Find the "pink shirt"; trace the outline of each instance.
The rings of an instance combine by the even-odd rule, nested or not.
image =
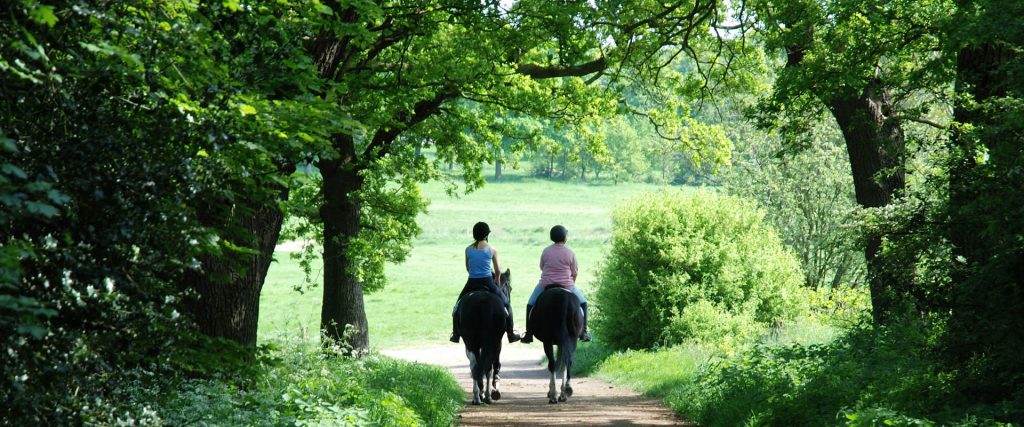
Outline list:
[[[540,266],[542,273],[538,286],[543,286],[551,284],[560,284],[571,290],[575,286],[573,277],[577,274],[577,261],[573,251],[561,243],[554,243],[543,250],[540,262]]]

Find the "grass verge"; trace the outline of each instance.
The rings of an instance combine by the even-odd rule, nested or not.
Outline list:
[[[884,426],[1006,426],[1008,422],[1024,418],[1020,397],[1007,396],[1007,401],[981,405],[955,391],[949,374],[942,369],[942,361],[929,351],[928,343],[935,338],[933,332],[919,323],[897,324],[880,329],[862,325],[842,331],[805,320],[750,344],[734,346],[727,343],[698,344],[692,343],[656,350],[615,352],[595,342],[580,348],[577,373],[586,373],[653,396],[663,397],[667,406],[681,416],[705,426],[808,425]]]
[[[203,379],[164,377],[142,370],[123,372],[106,379],[104,386],[108,391],[103,399],[97,399],[84,421],[85,425],[169,425],[266,426],[288,425],[305,426],[446,426],[454,424],[457,413],[462,407],[464,394],[457,382],[443,368],[401,361],[375,354],[357,358],[327,355],[314,345],[298,344],[285,351],[274,350],[253,375],[242,377],[228,373],[210,375]]]

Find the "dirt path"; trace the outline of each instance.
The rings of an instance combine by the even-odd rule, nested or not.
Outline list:
[[[537,363],[543,356],[542,346],[536,343],[526,346],[519,344],[505,345],[502,354],[502,380],[499,386],[503,398],[491,405],[466,406],[460,417],[462,426],[529,426],[552,425],[633,426],[681,426],[692,425],[677,418],[656,399],[643,396],[631,391],[591,378],[574,378],[572,382],[574,394],[567,403],[547,404],[548,376],[546,369]],[[468,362],[461,344],[452,344],[439,347],[383,352],[392,357],[441,366],[451,370],[466,392],[467,404],[472,386],[469,374]]]

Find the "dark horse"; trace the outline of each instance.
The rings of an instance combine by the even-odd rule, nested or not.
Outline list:
[[[470,365],[473,382],[473,395],[472,404],[477,405],[482,401],[489,404],[494,400],[499,400],[501,396],[498,386],[500,366],[500,354],[502,347],[502,336],[505,332],[507,314],[501,298],[484,287],[462,297],[458,304],[459,333],[463,339]],[[507,269],[501,276],[501,289],[508,298],[511,292],[510,273]]]
[[[573,393],[570,383],[574,353],[577,346],[577,341],[583,330],[583,314],[577,297],[567,290],[557,285],[549,285],[539,297],[527,320],[529,329],[544,345],[544,350],[547,358],[550,382],[548,395],[549,403],[565,402]],[[560,376],[564,373],[561,390],[561,394],[556,395],[555,381],[556,371]],[[554,354],[554,346],[558,346],[557,359]]]

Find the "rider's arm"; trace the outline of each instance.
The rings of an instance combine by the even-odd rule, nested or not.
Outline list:
[[[578,270],[577,260],[576,259],[575,254],[573,254],[571,264],[570,263],[571,276],[574,283],[576,282],[576,281]]]
[[[496,284],[500,289],[501,283],[500,284],[501,277],[501,272],[499,264],[497,251],[492,245],[491,247],[492,255],[493,271],[492,273],[495,279]]]
[[[469,271],[469,265],[468,252],[468,248],[466,248],[466,250],[464,251],[464,255],[465,267],[468,274]]]

